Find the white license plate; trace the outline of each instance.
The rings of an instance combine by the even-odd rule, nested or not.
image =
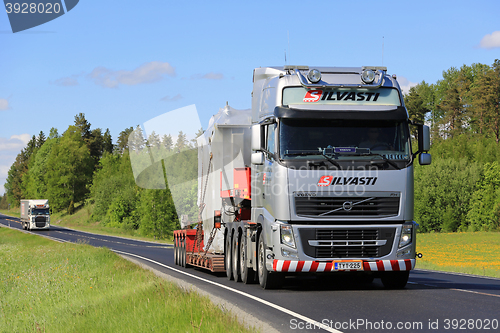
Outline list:
[[[358,261],[354,262],[335,262],[334,265],[334,269],[337,270],[363,270],[363,266],[361,261]]]

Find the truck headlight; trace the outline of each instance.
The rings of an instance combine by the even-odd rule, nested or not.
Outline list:
[[[401,248],[411,243],[412,242],[413,224],[403,224],[402,231],[400,237],[399,248]]]
[[[289,225],[281,225],[280,231],[281,237],[281,243],[290,247],[295,248],[296,248],[292,227]]]

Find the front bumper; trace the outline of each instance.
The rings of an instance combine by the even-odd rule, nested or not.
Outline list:
[[[273,262],[273,271],[280,272],[326,272],[347,271],[351,270],[337,270],[333,269],[334,265],[334,261],[318,262],[320,261],[307,261],[285,260],[274,259]],[[378,271],[406,271],[414,269],[416,261],[416,259],[405,259],[401,260],[389,260],[363,261],[363,271],[367,272]],[[336,262],[342,261],[340,260]]]

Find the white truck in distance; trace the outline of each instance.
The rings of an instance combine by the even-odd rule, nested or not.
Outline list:
[[[50,229],[50,216],[49,203],[48,199],[39,199],[37,200],[21,200],[20,208],[21,210],[21,223],[24,230],[39,230],[43,229],[48,230]]]
[[[228,279],[250,283],[256,279],[264,289],[281,288],[287,276],[314,274],[347,274],[367,282],[379,277],[386,288],[404,288],[416,261],[416,230],[418,225],[414,220],[414,163],[431,164],[429,127],[409,119],[402,92],[395,75],[388,75],[386,67],[328,67],[287,66],[255,68],[253,78],[252,105],[251,110],[236,110],[227,106],[212,118],[205,133],[198,138],[199,181],[198,186],[201,221],[197,229],[175,230],[175,262],[183,267],[196,266],[216,271],[226,271]],[[412,149],[409,125],[418,126],[418,148]],[[204,239],[200,239],[202,221]]]

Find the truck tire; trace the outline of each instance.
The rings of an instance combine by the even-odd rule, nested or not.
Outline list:
[[[255,277],[255,273],[253,269],[248,267],[247,267],[246,263],[247,259],[247,255],[245,245],[245,243],[243,239],[243,234],[240,239],[240,252],[239,250],[240,257],[239,261],[240,265],[240,269],[241,279],[244,284],[250,284],[254,282]]]
[[[265,262],[265,251],[264,236],[259,237],[258,254],[258,260],[257,264],[258,270],[258,277],[260,286],[264,289],[273,289],[280,288],[284,281],[284,276],[282,273],[274,272],[269,272],[266,267]]]
[[[226,275],[228,280],[233,280],[232,260],[231,255],[232,254],[231,247],[231,238],[228,232],[225,243],[225,253],[224,251],[225,257],[225,265]]]
[[[186,244],[184,239],[181,239],[180,255],[180,259],[181,267],[186,267]]]
[[[178,238],[174,236],[174,264],[177,265],[178,265],[178,248],[177,241],[178,243]]]
[[[402,289],[406,286],[409,276],[409,271],[393,271],[391,272],[384,272],[382,276],[381,275],[381,280],[383,284],[386,289]]]
[[[233,277],[236,282],[241,282],[240,270],[240,265],[239,246],[238,239],[237,234],[233,235],[232,246],[232,263]]]

